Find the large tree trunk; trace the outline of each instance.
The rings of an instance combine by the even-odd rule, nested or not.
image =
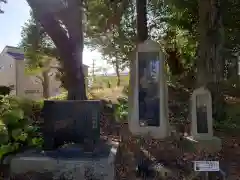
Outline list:
[[[148,36],[147,17],[147,10],[146,5],[147,7],[147,1],[145,0],[136,0],[137,21],[137,42],[135,43],[141,43],[147,40]],[[133,53],[133,57],[130,59],[132,59],[130,62],[130,72],[129,85],[130,85],[128,93],[129,101],[128,100],[129,104],[128,103],[129,108],[131,108],[135,105],[131,103],[135,102],[133,100],[134,91],[133,87],[137,86],[136,75],[137,70],[134,61],[136,61],[136,57],[135,55],[136,51],[134,52]]]
[[[67,0],[67,7],[61,8],[62,4],[53,4],[57,2],[57,1],[52,2],[44,0],[27,0],[35,15],[38,19],[44,28],[44,29],[52,39],[54,43],[59,51],[60,57],[63,63],[63,67],[66,73],[65,84],[68,91],[68,99],[73,100],[82,100],[87,99],[86,94],[85,84],[82,63],[83,41],[82,18],[82,0]],[[53,9],[57,7],[59,9]],[[64,28],[62,24],[66,26]]]
[[[50,19],[52,17],[48,17],[50,18],[42,20],[43,25],[47,32],[53,40],[55,44],[59,50],[60,57],[63,62],[63,66],[66,73],[66,85],[68,92],[68,99],[75,100],[81,100],[86,99],[86,95],[84,77],[82,65],[82,53],[83,49],[80,45],[68,40],[65,34],[61,29],[60,25],[54,20],[56,19]]]
[[[224,118],[222,112],[224,112],[223,107],[224,100],[222,92],[220,87],[220,83],[223,78],[223,62],[222,58],[223,34],[223,29],[220,10],[220,5],[218,0],[199,0],[199,56],[197,62],[197,86],[207,86],[211,90],[213,101],[213,114],[215,119],[220,119]]]
[[[137,18],[137,31],[138,41],[141,42],[145,42],[143,41],[147,40],[148,36],[147,19],[147,1],[145,0],[136,0],[136,4]]]

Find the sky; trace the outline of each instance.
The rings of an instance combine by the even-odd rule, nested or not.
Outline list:
[[[0,31],[0,53],[2,50],[6,45],[11,46],[17,46],[19,43],[21,39],[21,29],[25,22],[29,19],[30,15],[29,14],[30,8],[27,3],[26,0],[8,0],[8,4],[1,4],[1,8],[4,12],[4,14],[0,14],[0,24],[1,22]],[[108,73],[112,73],[114,72],[113,68],[110,67],[112,66],[107,65],[106,61],[103,61],[99,52],[95,51],[91,51],[85,48],[83,54],[83,63],[87,65],[92,66],[93,59],[97,60],[95,61],[96,67],[107,66],[108,68]]]

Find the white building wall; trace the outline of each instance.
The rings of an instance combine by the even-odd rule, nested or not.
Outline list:
[[[3,54],[4,55],[0,55],[0,81],[1,85],[7,86],[12,85],[16,85],[16,79],[15,68],[16,68],[15,64],[15,60],[12,58],[8,56]]]
[[[0,67],[4,67],[0,70],[0,86],[7,86],[14,85],[15,89],[10,93],[19,96],[23,96],[31,99],[36,100],[43,98],[43,90],[42,83],[37,76],[42,77],[40,73],[36,75],[30,75],[25,72],[25,61],[21,60],[16,60],[12,57],[6,53],[8,49],[8,48],[12,48],[11,51],[18,52],[22,53],[22,50],[18,48],[10,47],[7,46],[2,52],[0,55]],[[61,93],[62,92],[61,83],[58,79],[57,81],[55,76],[57,72],[57,68],[51,68],[49,74],[49,83],[50,81],[49,88],[49,93],[50,97],[55,96]],[[58,61],[54,59],[51,63],[51,67],[55,67],[59,66]],[[83,65],[85,77],[89,76],[88,75],[88,66],[84,65],[84,67]],[[86,77],[86,88],[87,86],[88,82]]]
[[[35,100],[39,100],[39,99],[43,98],[43,93],[41,81],[34,75],[26,75],[25,73],[25,80],[24,95],[25,97],[31,99]]]
[[[16,70],[15,72],[16,67],[15,60],[6,54],[2,53],[1,55],[0,53],[0,85],[3,86],[9,86],[14,85],[12,86],[16,87]],[[10,92],[13,94],[14,94],[17,92],[15,91]]]

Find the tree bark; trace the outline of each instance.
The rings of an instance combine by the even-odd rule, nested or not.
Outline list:
[[[87,99],[86,94],[85,84],[82,63],[83,41],[82,18],[82,14],[81,10],[82,1],[74,0],[67,0],[68,4],[67,8],[55,13],[52,13],[56,11],[53,8],[50,12],[46,12],[45,9],[39,9],[38,4],[39,6],[40,0],[27,0],[35,15],[38,19],[44,28],[44,29],[52,39],[55,45],[59,51],[60,59],[62,60],[63,64],[64,71],[66,72],[65,84],[68,91],[68,99],[73,100],[82,100]],[[60,20],[64,24],[66,28],[62,27],[62,24],[60,24]],[[45,6],[42,5],[41,7],[46,7],[47,3]]]
[[[119,63],[116,59],[116,63],[115,67],[116,65],[115,69],[116,68],[117,82],[117,87],[119,87],[121,83],[120,75],[119,68],[119,64],[117,63]]]
[[[222,18],[221,20],[220,5],[218,0],[199,0],[199,53],[199,57],[197,62],[198,76],[198,85],[205,85],[209,83],[221,81],[223,78],[223,60],[222,56],[223,38],[224,34],[223,33]]]
[[[147,18],[147,1],[145,0],[136,0],[136,4],[137,18],[137,32],[138,40],[139,42],[143,42],[148,39],[148,35]]]
[[[141,43],[148,39],[148,35],[147,18],[147,1],[145,0],[136,0],[137,21],[137,42],[135,43]],[[136,59],[136,52],[135,50],[132,54],[133,57],[129,59],[133,59],[130,62],[130,72],[129,85],[130,85],[128,93],[129,100],[127,101],[129,102],[128,107],[131,108],[133,107],[133,100],[134,90],[135,89],[131,88],[137,86],[136,78],[137,74],[136,75],[137,69],[135,68],[137,68],[134,62]]]
[[[199,52],[199,56],[197,60],[197,87],[204,86],[209,88],[212,94],[213,104],[213,115],[215,119],[220,119],[224,118],[222,112],[224,112],[223,108],[224,102],[223,95],[220,86],[220,84],[223,78],[223,61],[222,57],[223,35],[224,37],[220,8],[220,3],[216,0],[199,0]]]

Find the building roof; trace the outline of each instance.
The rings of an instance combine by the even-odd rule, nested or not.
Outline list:
[[[9,46],[4,46],[6,47],[2,50],[1,54],[6,53],[14,58],[14,59],[19,60],[24,60],[24,49],[19,47]],[[90,66],[83,64],[83,66],[88,67]]]
[[[24,55],[23,51],[24,52],[22,48],[14,47],[10,46],[6,46],[2,51],[1,53],[4,54],[2,53],[6,53],[11,56],[16,60],[24,60]]]

